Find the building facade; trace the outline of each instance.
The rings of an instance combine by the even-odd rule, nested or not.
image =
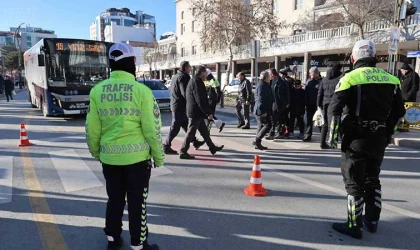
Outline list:
[[[130,27],[118,25],[116,22],[111,22],[108,26],[107,24],[104,31],[105,41],[110,42],[116,43],[129,41],[148,42],[155,42],[155,32],[153,27],[146,27],[135,25]]]
[[[57,38],[57,36],[54,31],[50,30],[45,30],[41,28],[35,27],[25,26],[27,27],[22,27],[19,29],[18,42],[18,48],[20,47],[21,51],[25,51],[33,46],[39,41],[44,38]],[[14,27],[10,27],[10,32],[14,35],[18,28]]]
[[[318,66],[324,75],[332,62],[339,61],[348,66],[352,46],[358,38],[358,28],[353,24],[344,24],[329,26],[321,25],[312,29],[303,26],[295,25],[280,31],[280,35],[277,39],[260,38],[260,43],[257,47],[259,58],[253,58],[251,51],[253,47],[251,43],[241,45],[234,48],[233,76],[237,71],[242,71],[252,76],[257,75],[260,70],[274,67],[278,69],[288,67],[292,70],[295,77],[301,79],[306,79],[308,70],[312,66]],[[217,72],[218,78],[223,80],[220,73],[226,71],[229,52],[225,49],[204,52],[200,45],[198,29],[198,25],[195,21],[188,0],[175,0],[176,6],[176,54],[177,61],[175,65],[184,60],[190,61],[192,66],[205,65]],[[281,20],[296,24],[304,20],[309,23],[317,24],[318,20],[322,20],[333,15],[342,15],[343,11],[331,0],[274,0],[273,5],[274,11]],[[364,29],[366,38],[373,40],[377,43],[377,53],[380,66],[386,68],[389,42],[390,23],[383,20],[374,20],[366,23]],[[412,50],[418,50],[418,41],[420,33],[416,32],[420,27],[420,15],[416,14],[406,21],[405,27],[402,31],[398,53],[401,61],[410,62],[406,57],[407,51]],[[162,61],[155,70],[162,71],[173,70],[172,65]],[[138,71],[149,71],[148,65],[139,65]]]
[[[138,35],[144,33],[147,29],[148,34],[150,31],[155,37],[156,33],[156,24],[155,17],[151,15],[147,14],[140,10],[136,11],[135,13],[131,13],[128,8],[116,9],[118,8],[110,8],[96,17],[94,22],[90,25],[90,40],[105,41],[107,37],[111,40],[114,33],[118,33],[117,37],[121,36],[126,35],[131,32]],[[107,26],[111,26],[111,28],[108,28],[108,33],[105,32]],[[128,38],[124,38],[121,40],[133,40]],[[143,37],[138,37],[139,41],[141,41]]]

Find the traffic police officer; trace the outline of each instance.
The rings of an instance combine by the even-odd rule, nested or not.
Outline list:
[[[215,116],[216,107],[219,101],[220,101],[221,93],[221,88],[220,83],[213,75],[210,69],[206,69],[207,74],[207,78],[206,81],[204,81],[206,88],[209,101],[210,108],[214,119],[218,119]]]
[[[341,169],[348,196],[348,214],[346,223],[334,223],[333,228],[339,232],[359,239],[363,238],[363,222],[371,233],[376,232],[381,210],[381,186],[379,178],[380,167],[384,157],[385,150],[389,143],[395,127],[405,114],[400,87],[400,80],[384,70],[376,67],[376,51],[375,44],[369,40],[361,40],[356,43],[352,52],[351,60],[354,65],[354,70],[346,74],[338,83],[328,110],[332,119],[329,143],[335,149],[337,145],[337,132],[340,116],[346,106],[341,123],[341,129],[343,135],[341,149],[342,153],[341,160]],[[365,205],[365,215],[362,220],[364,203]]]
[[[146,207],[152,164],[151,159],[153,158],[155,167],[163,166],[164,156],[161,133],[161,120],[159,108],[151,90],[145,85],[135,81],[135,56],[133,48],[129,45],[121,42],[112,46],[109,53],[111,73],[110,78],[96,85],[90,92],[90,105],[86,123],[86,136],[89,149],[93,157],[102,163],[108,197],[106,213],[106,224],[104,230],[108,240],[108,249],[118,249],[122,247],[123,241],[121,237],[122,227],[122,219],[127,195],[129,219],[129,229],[131,237],[131,247],[135,250],[156,250],[159,246],[147,244],[148,231],[146,220],[147,214]]]

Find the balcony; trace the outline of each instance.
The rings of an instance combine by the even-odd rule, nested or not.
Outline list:
[[[350,25],[337,28],[314,31],[310,31],[303,34],[288,36],[271,40],[261,41],[260,46],[260,58],[296,54],[302,54],[305,52],[326,51],[330,50],[350,48],[358,38],[359,29],[354,25]],[[179,65],[179,62],[186,60],[192,64],[190,65],[210,64],[221,62],[227,62],[229,57],[229,49],[222,49],[210,52],[204,52],[200,54],[183,56],[176,59],[176,63],[172,63],[169,65]],[[378,20],[367,23],[364,30],[366,39],[370,39],[380,44],[389,42],[389,32],[391,25],[388,21]],[[416,40],[420,38],[420,33],[415,27],[420,24],[420,13],[413,16],[406,21],[406,28],[401,30],[401,41]],[[251,44],[246,44],[234,47],[234,60],[237,61],[251,59]],[[155,70],[170,68],[167,62],[158,62],[157,65],[163,65]]]

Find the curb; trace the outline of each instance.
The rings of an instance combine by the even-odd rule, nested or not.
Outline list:
[[[407,147],[416,149],[420,149],[420,139],[416,139],[402,138],[394,138],[394,144],[397,146],[403,147]]]
[[[16,94],[18,94],[22,92],[27,91],[27,89],[25,88],[23,89],[17,89],[15,90]],[[0,100],[6,99],[5,93],[1,94],[0,95]]]

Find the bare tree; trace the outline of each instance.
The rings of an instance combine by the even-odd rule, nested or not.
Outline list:
[[[248,4],[246,0],[190,0],[190,7],[195,19],[201,24],[199,29],[201,46],[204,51],[226,49],[229,51],[229,61],[226,78],[228,83],[234,55],[234,46],[242,44],[248,44],[252,39],[261,38],[269,38],[277,35],[277,33],[287,25],[280,21],[273,12],[273,0],[255,0]]]
[[[144,56],[144,60],[149,66],[149,72],[151,79],[155,78],[155,76],[154,71],[157,70],[157,63],[159,62],[163,64],[166,61],[164,55],[160,50],[158,42],[155,36],[156,35],[153,35],[154,41],[148,45],[145,49]]]
[[[324,13],[321,11],[317,12],[316,9],[309,11],[302,16],[298,22],[294,23],[294,27],[300,27],[305,30],[319,30],[324,29],[337,28],[354,24],[356,33],[350,35],[353,37],[359,39],[367,39],[368,24],[374,21],[382,22],[384,26],[392,23],[395,11],[395,7],[396,3],[395,0],[336,0],[334,1],[328,1],[324,4],[329,4],[329,13]]]

